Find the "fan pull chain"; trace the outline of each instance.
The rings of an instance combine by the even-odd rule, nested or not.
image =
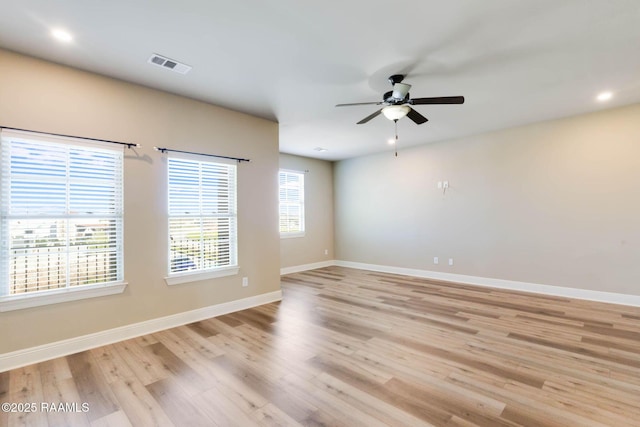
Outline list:
[[[395,126],[395,140],[394,147],[395,157],[397,157],[398,153],[397,154],[398,136],[397,126],[398,120],[396,120],[398,119],[394,120]]]

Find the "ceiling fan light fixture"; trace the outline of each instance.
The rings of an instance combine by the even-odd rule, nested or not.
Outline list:
[[[411,109],[408,105],[390,105],[382,109],[382,112],[386,118],[393,121],[398,120],[404,117],[408,114]]]

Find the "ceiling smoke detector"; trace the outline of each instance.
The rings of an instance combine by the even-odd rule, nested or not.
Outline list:
[[[185,74],[189,72],[192,68],[192,67],[174,60],[168,58],[154,53],[148,60],[148,63],[167,69],[168,69],[181,74]]]

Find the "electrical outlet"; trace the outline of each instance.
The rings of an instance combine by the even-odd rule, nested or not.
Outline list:
[[[454,260],[453,258],[449,258],[448,264],[450,265],[448,266],[453,266],[454,264]]]
[[[243,287],[247,287],[249,285],[249,281],[248,277],[243,277],[242,280],[242,285]]]
[[[433,263],[435,264],[439,264],[439,259],[438,257],[434,257],[433,259]]]
[[[449,181],[444,181],[443,184],[443,188],[445,189],[449,188]]]
[[[328,249],[325,249],[324,251],[324,255],[328,255],[329,253]]]
[[[437,186],[438,189],[442,189],[443,188],[443,184],[442,181],[438,181]]]

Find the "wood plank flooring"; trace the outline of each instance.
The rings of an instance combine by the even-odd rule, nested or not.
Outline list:
[[[77,403],[73,411],[0,412],[0,426],[325,426],[640,426],[640,309],[621,306],[478,287],[336,267],[282,276],[283,301],[207,320],[7,372],[0,373],[0,401],[15,403]],[[81,403],[88,403],[89,411],[82,411]]]

